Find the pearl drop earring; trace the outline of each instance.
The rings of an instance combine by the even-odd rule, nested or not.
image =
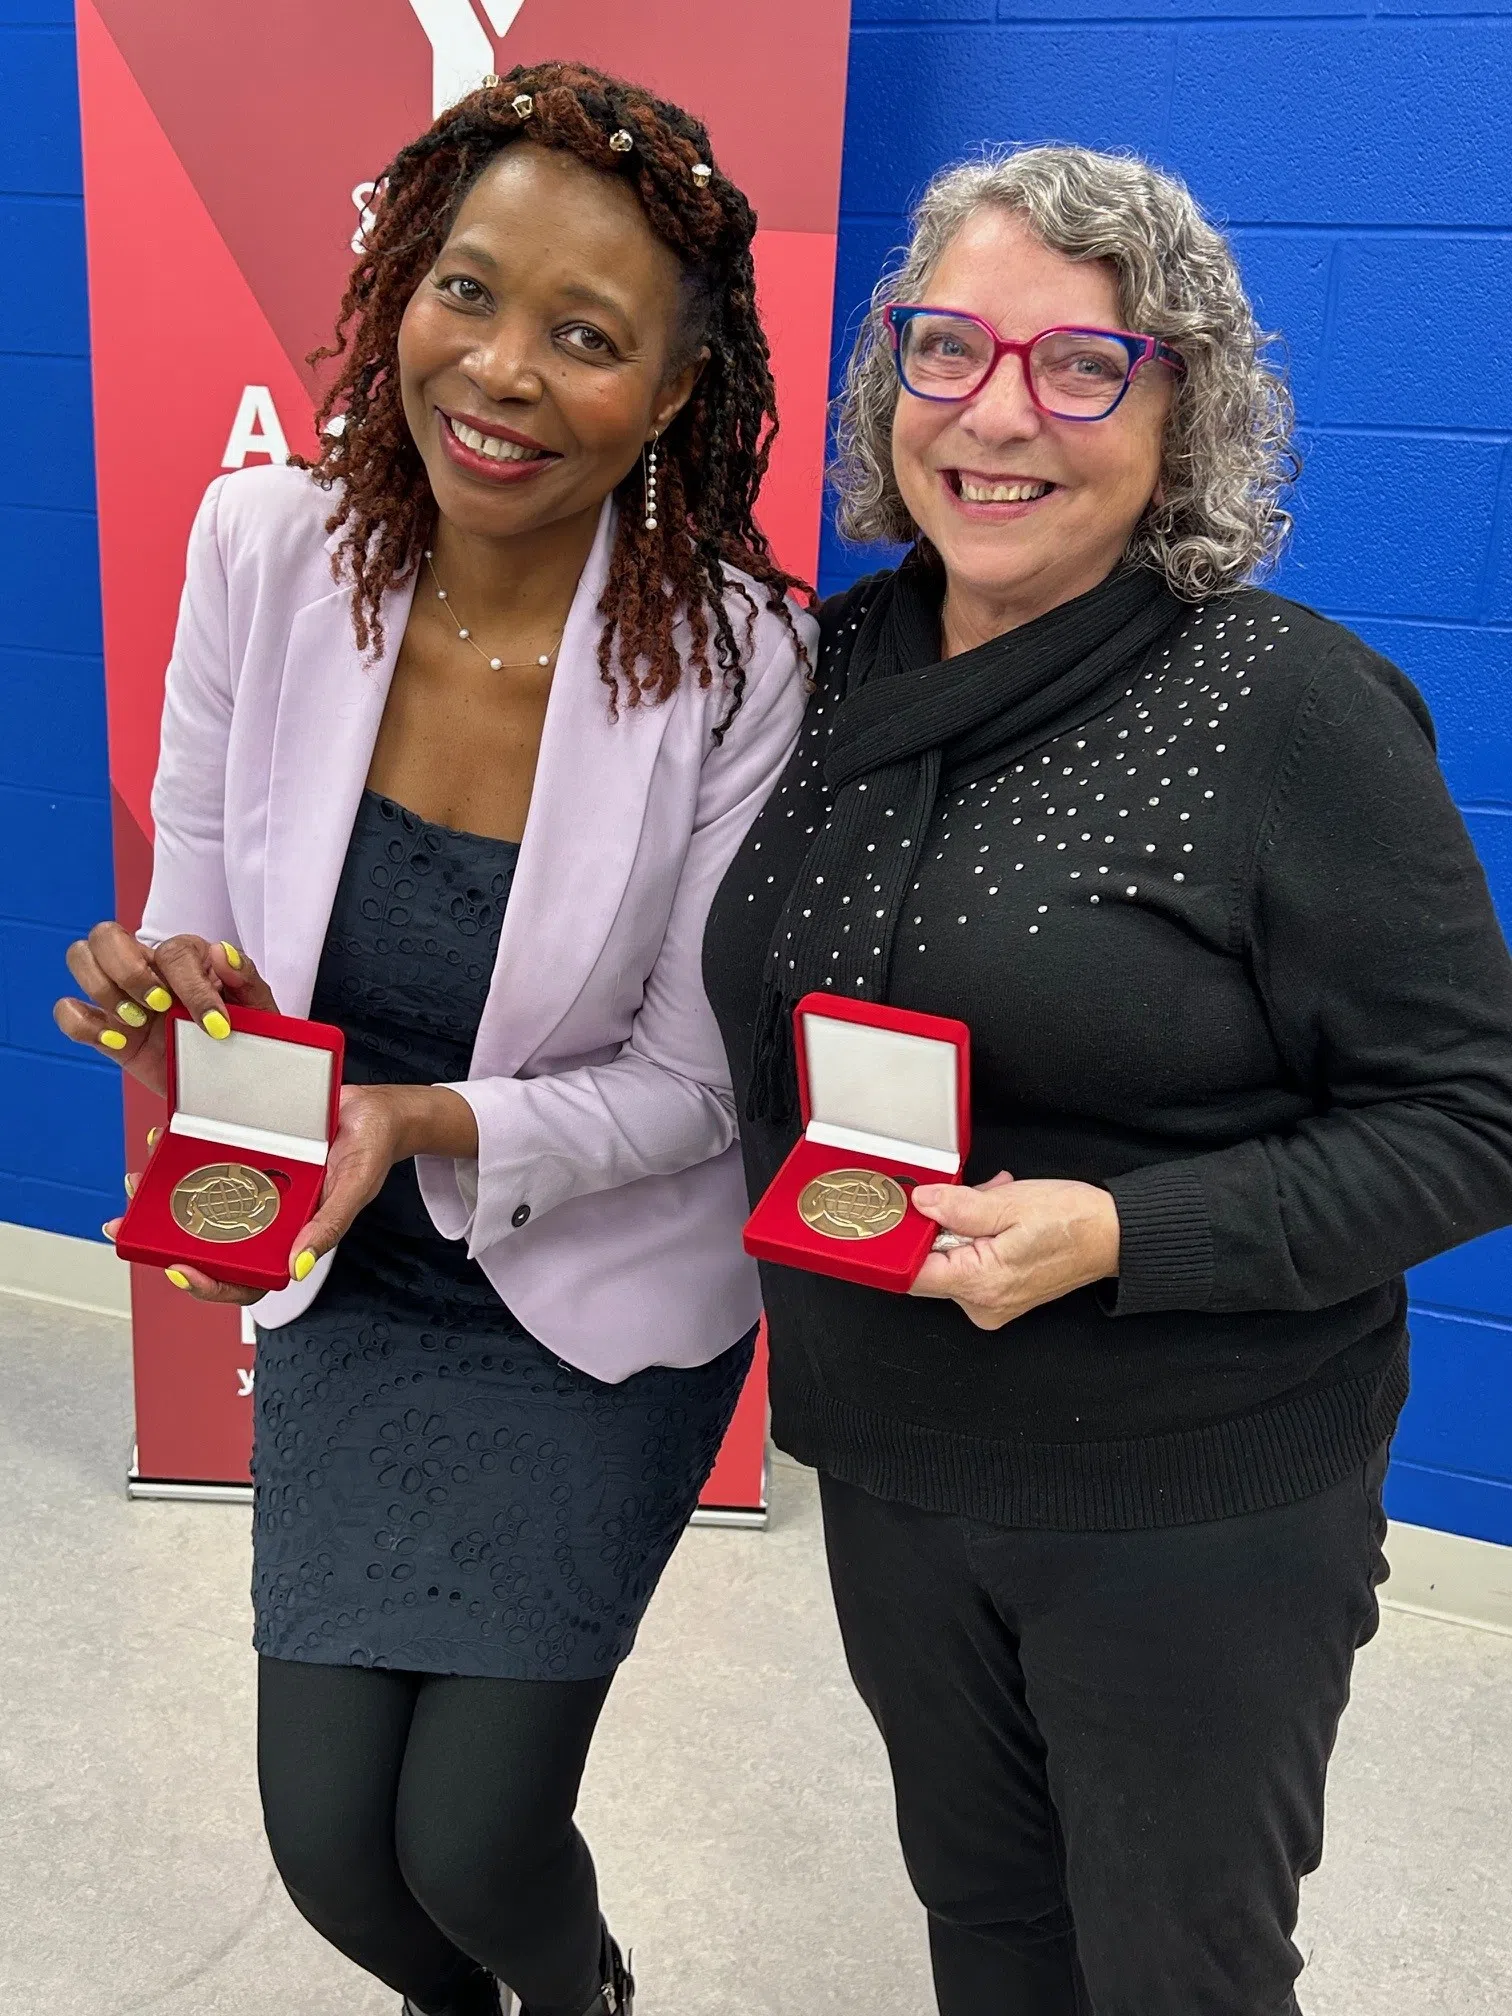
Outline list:
[[[658,525],[657,506],[658,435],[653,434],[648,448],[643,451],[643,461],[646,515],[644,521],[645,531],[655,531]]]

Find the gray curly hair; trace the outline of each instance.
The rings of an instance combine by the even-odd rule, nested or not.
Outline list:
[[[1162,573],[1175,595],[1194,602],[1242,583],[1277,555],[1293,522],[1279,500],[1300,469],[1291,438],[1293,408],[1285,380],[1269,361],[1231,249],[1179,180],[1133,157],[1065,145],[997,149],[937,174],[914,209],[910,240],[900,262],[879,280],[852,352],[837,410],[836,455],[829,475],[839,495],[838,526],[848,540],[912,541],[919,536],[894,477],[890,435],[899,390],[882,312],[891,302],[920,300],[948,243],[974,212],[989,205],[1021,214],[1044,245],[1074,260],[1107,260],[1116,272],[1125,328],[1163,338],[1178,349],[1185,363],[1165,435],[1160,502],[1151,504],[1132,537],[1127,558]]]

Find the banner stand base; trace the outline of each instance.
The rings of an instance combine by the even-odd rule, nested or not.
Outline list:
[[[701,1527],[761,1530],[767,1526],[769,1516],[767,1508],[725,1508],[700,1506],[693,1512],[690,1524],[695,1527]]]
[[[166,1500],[251,1505],[253,1501],[253,1487],[248,1484],[142,1478],[138,1468],[134,1448],[126,1479],[126,1496],[132,1500]]]
[[[248,1484],[142,1478],[138,1468],[134,1449],[126,1480],[126,1494],[129,1500],[197,1502],[251,1506],[254,1488]],[[697,1527],[761,1530],[768,1525],[767,1490],[769,1465],[763,1464],[762,1503],[758,1508],[702,1506],[695,1509],[690,1524]]]

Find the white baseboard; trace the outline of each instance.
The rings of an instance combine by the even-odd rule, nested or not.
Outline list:
[[[1386,1607],[1512,1636],[1512,1547],[1393,1521],[1385,1545],[1393,1574],[1381,1593]],[[130,1271],[105,1244],[0,1222],[0,1292],[117,1317],[130,1317]],[[764,1524],[765,1514],[742,1514],[738,1524]],[[722,1523],[726,1515],[703,1515],[700,1523]]]
[[[1393,1572],[1380,1593],[1386,1607],[1512,1636],[1512,1547],[1392,1521],[1384,1547]]]
[[[130,1270],[109,1245],[0,1221],[0,1291],[109,1316],[127,1317],[130,1313]]]

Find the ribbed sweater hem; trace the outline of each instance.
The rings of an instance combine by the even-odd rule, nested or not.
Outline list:
[[[1332,1385],[1294,1393],[1255,1413],[1149,1437],[1061,1443],[987,1438],[883,1415],[829,1395],[789,1375],[774,1393],[773,1439],[793,1458],[884,1499],[1009,1527],[1082,1531],[1132,1531],[1216,1520],[1294,1503],[1332,1487],[1390,1438],[1408,1392],[1408,1346],[1405,1331],[1383,1369]]]

